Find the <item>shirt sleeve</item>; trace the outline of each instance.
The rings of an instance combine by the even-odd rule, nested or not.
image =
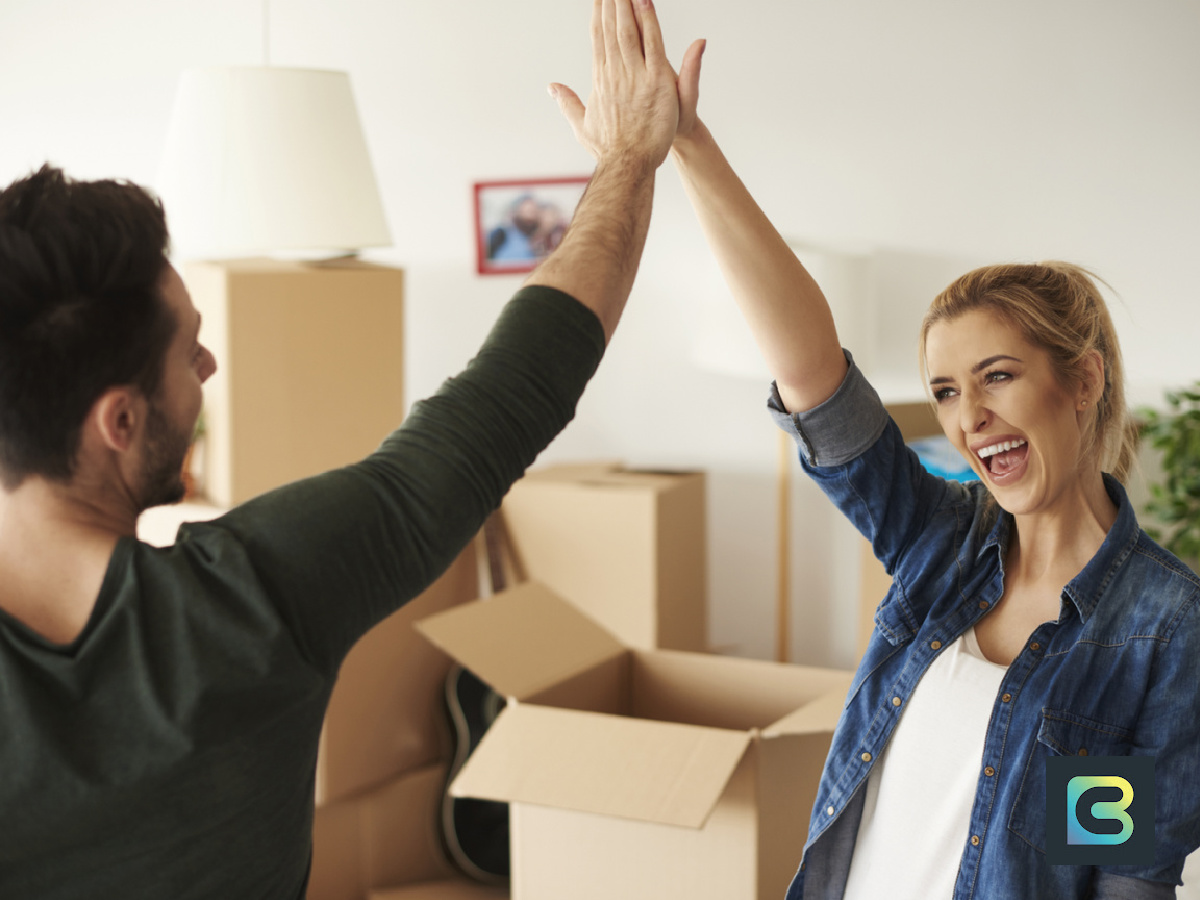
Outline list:
[[[1088,900],[1173,900],[1176,896],[1175,884],[1161,882],[1154,882],[1117,875],[1100,870],[1096,873]]]
[[[842,350],[848,363],[848,371],[835,393],[820,405],[804,412],[789,413],[784,406],[775,383],[771,384],[768,407],[778,426],[792,436],[805,460],[812,466],[840,466],[861,455],[879,439],[889,419],[886,409],[872,386],[855,364],[849,351]]]
[[[1148,866],[1110,866],[1096,869],[1095,898],[1142,898],[1173,897],[1188,855],[1200,848],[1200,800],[1193,787],[1200,772],[1200,648],[1200,591],[1192,590],[1182,596],[1174,618],[1175,626],[1159,649],[1154,682],[1146,689],[1138,717],[1131,754],[1154,757],[1154,862]]]
[[[434,396],[414,404],[405,422],[370,456],[356,464],[284,486],[245,503],[212,522],[185,526],[180,535],[219,553],[221,540],[235,539],[247,557],[261,586],[295,634],[302,652],[324,670],[334,671],[355,641],[372,626],[419,593],[441,575],[539,453],[572,418],[583,389],[599,364],[605,344],[602,326],[593,312],[567,295],[548,287],[524,287],[506,306],[477,355],[460,374],[446,381]]]
[[[804,471],[871,545],[872,551],[893,580],[893,588],[882,603],[896,602],[896,618],[912,631],[928,612],[928,604],[942,592],[943,570],[929,563],[931,558],[955,559],[963,534],[974,532],[984,487],[975,482],[972,488],[928,473],[914,451],[906,445],[897,424],[847,352],[848,371],[839,388],[823,403],[802,413],[786,413],[774,384],[767,405],[776,422],[795,439]]]

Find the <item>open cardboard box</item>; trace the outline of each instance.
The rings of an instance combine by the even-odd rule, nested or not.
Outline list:
[[[824,758],[850,682],[851,673],[675,651],[630,649],[543,585],[531,581],[486,601],[471,603],[420,621],[418,629],[511,700],[454,782],[452,794],[511,802],[513,897],[522,900],[690,897],[731,899],[781,897],[798,863]]]

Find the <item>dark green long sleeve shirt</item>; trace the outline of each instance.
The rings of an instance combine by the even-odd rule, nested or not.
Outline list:
[[[271,491],[213,521],[182,526],[174,546],[160,549],[123,537],[113,553],[93,614],[80,636],[68,646],[53,645],[0,611],[0,898],[16,900],[130,898],[301,898],[309,867],[318,739],[336,673],[347,651],[368,629],[418,594],[444,571],[523,471],[568,421],[604,350],[604,334],[594,314],[568,296],[547,288],[525,288],[509,303],[476,358],[434,396],[416,405],[403,425],[363,462]]]

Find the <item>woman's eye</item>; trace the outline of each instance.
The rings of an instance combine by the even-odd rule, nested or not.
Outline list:
[[[952,397],[956,393],[953,388],[945,387],[941,387],[933,390],[932,394],[935,402],[940,403]]]
[[[990,384],[1011,380],[1011,374],[1003,371],[994,371],[988,373],[985,377],[986,382]]]

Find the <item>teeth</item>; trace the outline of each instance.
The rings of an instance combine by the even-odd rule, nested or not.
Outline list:
[[[989,446],[978,451],[978,455],[981,459],[986,458],[1001,452],[1025,445],[1026,441],[1018,439],[1014,441],[1008,441],[1002,442]]]

